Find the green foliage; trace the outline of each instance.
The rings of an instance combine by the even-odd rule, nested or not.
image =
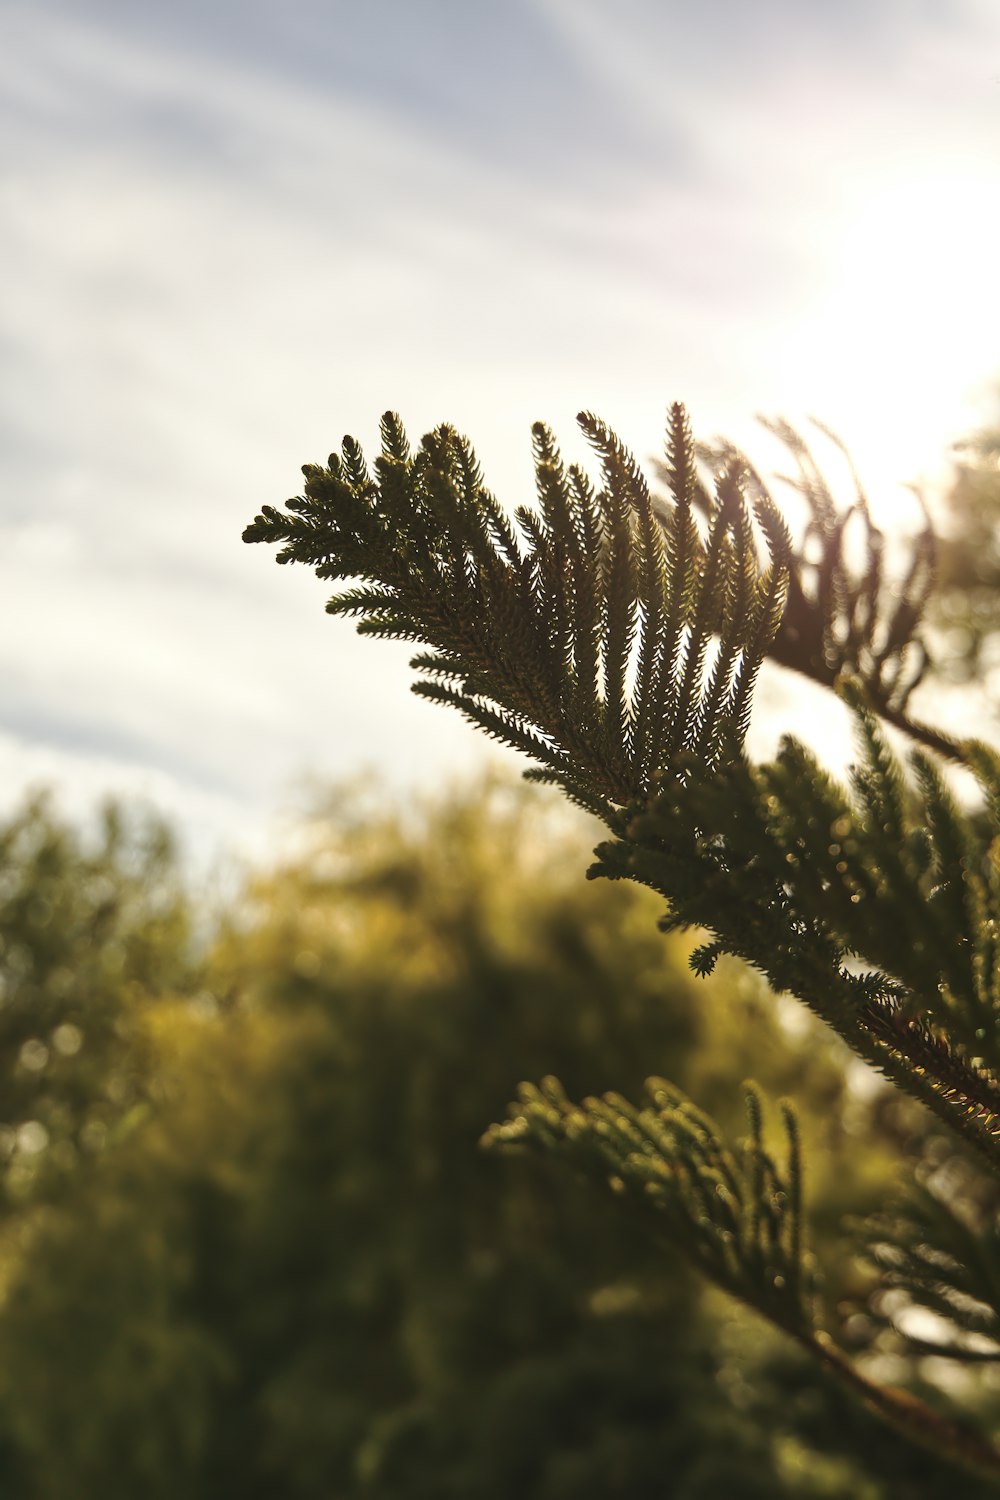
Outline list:
[[[515,1159],[477,1149],[482,1123],[501,1112],[520,1072],[558,1070],[575,1094],[638,1089],[651,1064],[668,1068],[737,1132],[729,1107],[748,1066],[774,1094],[800,1085],[815,1251],[832,1269],[846,1176],[821,1148],[840,1138],[844,1094],[836,1053],[813,1027],[793,1036],[767,1026],[763,990],[728,964],[705,986],[685,975],[679,940],[657,937],[654,898],[633,885],[588,886],[574,875],[586,850],[584,831],[557,819],[539,797],[497,783],[480,794],[449,798],[428,814],[398,816],[334,795],[300,857],[263,877],[229,918],[200,970],[196,1000],[132,992],[132,1019],[108,1072],[143,1073],[146,1112],[58,1177],[58,1191],[20,1196],[0,1233],[0,1487],[12,1500],[254,1496],[532,1500],[738,1496],[918,1500],[948,1492],[948,1475],[838,1394],[804,1379],[803,1355],[781,1350],[729,1304],[704,1299],[682,1260],[661,1242],[662,1209],[596,1213],[592,1189],[537,1153]],[[768,1261],[772,1217],[752,1219],[754,1170],[786,1192],[794,1178],[750,1131],[751,1151],[731,1153],[730,1175],[746,1188],[747,1234]],[[862,1147],[850,1137],[853,1204],[872,1210],[884,1201],[896,1163],[868,1129]],[[688,1122],[693,1155],[711,1174],[714,1152],[700,1114],[670,1092],[669,1119]],[[140,858],[118,870],[126,908],[140,911],[150,895]],[[793,1263],[791,1202],[776,1205],[784,1261]],[[156,968],[180,975],[188,962],[178,926],[179,953],[164,952]],[[51,834],[81,847],[50,818]]]
[[[697,475],[697,452],[681,407],[673,407],[668,424],[667,503],[656,505],[634,461],[608,429],[589,415],[579,420],[602,462],[602,488],[562,464],[548,431],[534,429],[539,511],[517,510],[515,531],[484,486],[470,446],[449,428],[439,428],[412,456],[397,417],[387,416],[374,479],[350,438],[326,469],[307,467],[305,495],[258,517],[244,539],[282,543],[281,561],[305,561],[324,577],[364,581],[330,602],[332,612],[360,615],[363,633],[399,636],[431,647],[413,661],[429,678],[416,686],[531,758],[533,778],[553,782],[610,827],[591,873],[648,885],[667,901],[666,929],[705,929],[693,966],[708,974],[722,954],[736,956],[812,1008],[860,1057],[921,1103],[994,1173],[1000,1163],[997,822],[1000,757],[986,747],[960,744],[908,717],[908,697],[927,665],[918,631],[934,552],[929,530],[916,540],[904,579],[886,588],[881,545],[860,486],[853,509],[840,514],[805,445],[790,428],[777,429],[794,455],[809,521],[799,551],[759,477],[728,450],[712,492]],[[702,1158],[690,1144],[677,1177],[677,1122],[689,1117],[676,1101],[652,1112],[626,1104],[623,1094],[574,1107],[549,1083],[526,1094],[505,1133],[609,1173],[633,1200],[642,1173],[657,1178],[640,1192],[710,1275],[777,1322],[896,1425],[968,1467],[1000,1472],[1000,1452],[928,1408],[871,1383],[815,1334],[801,1298],[764,1308],[760,1239],[745,1226],[776,1222],[777,1179],[758,1165],[737,1186],[727,1181],[713,1215],[693,1212],[699,1191],[730,1160],[705,1122]],[[805,747],[787,738],[775,763],[751,766],[742,752],[756,676],[767,655],[841,691],[856,715],[863,759],[846,788],[829,777]],[[916,754],[905,774],[877,718],[977,772],[988,805],[973,815],[962,810],[940,770],[926,754]],[[845,536],[855,515],[865,544],[862,568],[852,573]],[[733,1218],[724,1262],[719,1239],[726,1214]],[[784,1226],[773,1243],[790,1253]]]
[[[87,842],[55,817],[45,798],[34,798],[0,830],[0,1148],[4,1207],[102,1150],[113,1133],[146,1096],[145,1067],[133,1032],[145,1009],[161,998],[197,988],[191,912],[177,875],[169,836],[161,822],[126,820],[119,810],[109,806],[94,837]]]
[[[796,474],[781,478],[805,508],[806,521],[791,552],[787,602],[769,654],[773,660],[831,688],[846,674],[862,685],[867,701],[885,717],[946,755],[955,754],[952,740],[908,717],[909,699],[931,663],[920,628],[935,579],[938,541],[926,512],[924,529],[910,544],[910,557],[901,577],[889,577],[885,559],[885,536],[874,523],[865,490],[851,465],[855,496],[850,506],[840,506],[808,445],[794,428],[784,421],[764,421],[762,425],[783,444],[795,462]],[[764,481],[743,454],[728,444],[699,445],[699,454],[712,465],[741,463],[751,492],[759,498],[768,494]],[[851,463],[842,444],[827,428],[817,423],[817,429]],[[703,491],[703,509],[712,509],[707,490]]]
[[[414,657],[420,695],[454,706],[479,727],[538,762],[537,779],[555,781],[578,803],[602,817],[649,791],[660,768],[683,748],[715,764],[745,736],[754,679],[778,623],[786,585],[788,537],[771,501],[760,497],[753,510],[766,538],[770,563],[762,566],[735,464],[721,478],[709,534],[702,540],[693,521],[692,445],[683,410],[672,409],[670,443],[675,505],[665,521],[655,514],[647,485],[633,459],[600,421],[584,413],[579,422],[601,459],[604,486],[596,490],[575,465],[565,469],[550,433],[539,424],[534,431],[540,511],[518,510],[519,538],[487,490],[469,444],[447,426],[428,435],[414,457],[397,417],[387,413],[382,422],[383,446],[373,480],[356,444],[349,437],[326,469],[306,465],[305,495],[289,501],[285,515],[268,506],[244,534],[245,540],[282,543],[278,561],[307,563],[323,578],[368,580],[330,600],[330,613],[360,616],[359,633],[417,641],[431,648]],[[705,679],[711,633],[720,637]]]
[[[505,1161],[477,1149],[482,1122],[501,1111],[522,1069],[558,1070],[575,1090],[636,1089],[654,1057],[685,1078],[697,1064],[702,1008],[675,949],[656,936],[653,899],[629,885],[605,892],[575,879],[582,840],[539,804],[497,784],[484,796],[448,802],[425,820],[398,820],[337,802],[302,858],[262,879],[222,933],[201,981],[208,992],[231,996],[227,1009],[167,1001],[143,1006],[126,1046],[143,1059],[153,1107],[46,1202],[34,1200],[8,1225],[0,1325],[0,1432],[7,1440],[6,1492],[20,1500],[153,1497],[346,1496],[570,1500],[661,1495],[666,1474],[677,1495],[737,1494],[800,1497],[822,1494],[826,1471],[862,1486],[831,1428],[768,1430],[720,1397],[710,1321],[687,1274],[654,1243],[637,1251],[631,1225],[594,1214],[588,1192],[543,1162]],[[805,1072],[818,1093],[838,1085],[829,1061],[814,1041],[754,1053],[774,1083]],[[734,1021],[741,1014],[718,984],[710,994]],[[732,1072],[710,1090],[724,1102]]]
[[[709,780],[689,765],[664,783],[659,798],[625,825],[618,840],[600,846],[593,874],[636,879],[660,892],[671,904],[665,927],[705,928],[712,940],[695,955],[695,965],[704,973],[720,952],[732,953],[758,968],[775,991],[789,990],[806,1003],[866,1060],[931,1108],[992,1162],[1000,1106],[997,943],[1000,897],[993,845],[1000,829],[994,813],[973,819],[960,811],[935,767],[921,753],[914,756],[915,779],[909,784],[871,714],[857,705],[863,761],[853,772],[853,794],[827,777],[803,745],[787,739],[775,764],[753,768],[740,758]],[[981,746],[969,753],[995,782],[997,770]]]
[[[923,1174],[904,1197],[887,1211],[870,1217],[863,1225],[868,1253],[879,1275],[879,1291],[866,1311],[887,1328],[904,1331],[896,1347],[968,1364],[1000,1362],[1000,1224],[996,1192],[970,1182],[962,1164],[953,1160],[935,1172]],[[931,1316],[914,1318],[916,1308]]]
[[[496,1148],[529,1145],[566,1162],[628,1202],[639,1213],[648,1232],[681,1248],[712,1281],[777,1323],[798,1333],[810,1327],[809,1275],[802,1259],[802,1195],[798,1121],[787,1105],[783,1111],[788,1141],[788,1166],[784,1177],[762,1142],[760,1101],[753,1089],[746,1095],[752,1135],[736,1153],[724,1148],[711,1121],[674,1086],[661,1079],[646,1080],[647,1106],[637,1109],[616,1093],[572,1105],[557,1080],[549,1077],[539,1088],[523,1084],[520,1104],[509,1123],[492,1127],[485,1143]]]
[[[931,619],[939,635],[938,663],[941,674],[947,679],[988,689],[993,707],[996,701],[987,678],[996,665],[1000,623],[1000,458],[1000,426],[995,420],[956,447],[956,460],[952,481],[946,496],[939,549],[939,585],[932,600]]]

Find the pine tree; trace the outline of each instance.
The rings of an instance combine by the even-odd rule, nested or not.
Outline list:
[[[533,428],[538,504],[508,515],[486,487],[470,443],[443,425],[412,451],[398,417],[387,413],[373,470],[351,437],[324,467],[306,465],[304,494],[260,513],[243,538],[279,544],[278,562],[301,562],[345,586],[327,609],[357,619],[359,633],[415,642],[416,693],[448,706],[531,761],[528,778],[553,784],[607,827],[590,876],[640,882],[666,901],[663,928],[701,934],[690,963],[702,975],[730,954],[806,1005],[862,1059],[955,1137],[981,1188],[962,1199],[929,1180],[865,1228],[867,1257],[906,1305],[935,1315],[942,1339],[913,1346],[962,1363],[1000,1360],[1000,1278],[995,1185],[1000,1166],[1000,753],[984,743],[958,740],[912,717],[909,701],[929,662],[920,624],[934,574],[934,538],[929,522],[912,546],[902,578],[886,578],[883,541],[859,484],[852,505],[839,507],[804,441],[784,424],[775,429],[792,454],[808,524],[796,540],[762,479],[735,449],[696,446],[683,407],[669,411],[663,497],[652,491],[635,460],[603,422],[585,412],[578,420],[601,465],[598,483],[564,460],[546,427]],[[582,1173],[634,1220],[636,1233],[677,1246],[711,1280],[771,1322],[905,1434],[968,1468],[1000,1480],[1000,1450],[972,1425],[901,1389],[877,1384],[849,1358],[837,1308],[827,1305],[806,1244],[802,1153],[794,1109],[768,1106],[747,1087],[748,1135],[734,1143],[669,1082],[653,1077],[637,1102],[614,1094],[572,1102],[552,1078],[525,1085],[507,1120],[486,1131],[488,1148],[545,1153]],[[786,736],[774,761],[753,764],[744,748],[756,682],[768,658],[840,695],[856,719],[860,759],[842,785],[801,742]],[[972,772],[980,793],[970,808],[956,797],[949,765]],[[780,1114],[784,1145],[770,1144],[774,1116]],[[903,759],[885,726],[912,746]]]

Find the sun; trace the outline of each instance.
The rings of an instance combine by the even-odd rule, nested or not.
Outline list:
[[[907,504],[899,484],[925,476],[932,481],[942,473],[948,447],[983,415],[982,406],[1000,376],[1000,298],[997,291],[996,259],[1000,236],[1000,202],[995,171],[945,163],[933,171],[909,172],[870,185],[833,233],[827,252],[823,284],[791,342],[788,357],[797,359],[800,385],[817,414],[838,427],[870,489],[895,488],[897,504]]]

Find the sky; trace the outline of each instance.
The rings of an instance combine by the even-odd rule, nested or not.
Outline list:
[[[701,437],[732,436],[768,467],[754,413],[821,417],[845,438],[883,516],[913,514],[907,481],[940,482],[949,443],[994,413],[1000,368],[1000,305],[994,273],[1000,239],[1000,7],[988,0],[352,0],[0,0],[0,599],[0,814],[43,782],[76,814],[107,793],[148,798],[169,813],[197,858],[264,847],[310,777],[345,782],[374,771],[395,796],[438,787],[497,756],[459,721],[408,693],[407,649],[360,639],[324,614],[325,587],[239,538],[260,507],[298,492],[302,461],[322,461],[348,431],[374,449],[380,412],[396,408],[414,437],[445,419],[472,437],[491,486],[510,506],[532,497],[529,424],[543,417],[575,458],[574,414],[583,406],[601,413],[644,460],[660,451],[665,407],[682,398]],[[810,701],[798,691],[770,703],[788,718]]]

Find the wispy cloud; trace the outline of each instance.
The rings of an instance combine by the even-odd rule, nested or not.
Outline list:
[[[13,625],[0,641],[11,794],[32,765],[131,786],[148,773],[191,791],[191,819],[231,829],[260,817],[290,775],[310,764],[340,775],[366,763],[429,780],[477,754],[459,726],[399,694],[406,652],[372,649],[323,619],[316,583],[289,579],[237,539],[253,512],[296,488],[296,463],[322,457],[346,429],[373,443],[380,409],[396,405],[416,432],[445,416],[473,433],[494,487],[518,501],[530,485],[527,422],[542,414],[566,431],[578,405],[601,408],[643,453],[656,446],[663,403],[685,395],[706,427],[736,429],[754,408],[817,408],[903,478],[954,430],[966,390],[990,370],[1000,336],[986,275],[996,241],[995,195],[982,194],[1000,145],[999,20],[985,5],[671,5],[532,0],[485,8],[454,0],[306,3],[14,3],[5,8],[5,50],[0,59],[0,136],[6,143],[0,194],[9,295],[0,311],[0,584]],[[932,328],[952,367],[914,368],[921,329]],[[935,190],[969,240],[928,244],[928,227],[941,223]],[[908,303],[932,277],[952,281],[949,296],[924,296],[907,324]]]

